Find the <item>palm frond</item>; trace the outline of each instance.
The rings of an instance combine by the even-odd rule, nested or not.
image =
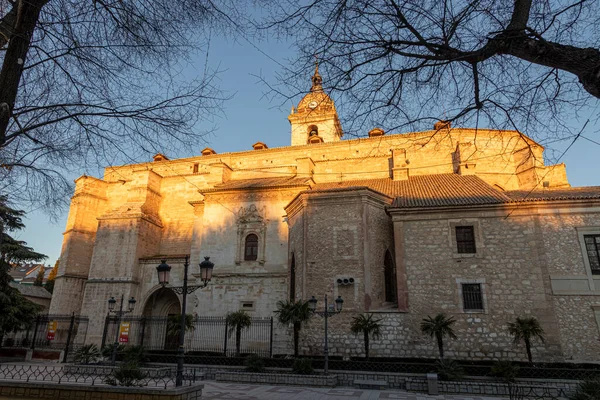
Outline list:
[[[366,333],[374,337],[379,337],[380,333],[381,326],[380,321],[383,319],[376,319],[372,313],[366,315],[362,314],[353,318],[352,323],[350,328],[352,333],[356,335]]]
[[[421,321],[421,325],[420,325],[422,333],[429,335],[431,337],[435,337],[436,335],[447,336],[453,339],[457,338],[452,326],[456,321],[452,316],[447,318],[444,313],[440,313],[433,317],[429,316]]]
[[[228,332],[229,336],[233,335],[237,329],[243,330],[249,328],[251,325],[251,317],[245,311],[242,310],[234,312],[231,312],[226,315],[226,322],[228,326]]]

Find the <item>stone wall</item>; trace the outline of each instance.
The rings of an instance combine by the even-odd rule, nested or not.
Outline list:
[[[553,305],[549,297],[548,289],[543,283],[545,278],[535,249],[537,239],[533,218],[525,216],[514,216],[509,219],[465,212],[461,216],[442,214],[407,217],[404,221],[404,248],[406,269],[408,274],[409,312],[398,324],[409,325],[412,336],[409,340],[415,350],[415,355],[435,357],[437,352],[433,341],[423,342],[418,326],[423,317],[443,312],[457,320],[453,327],[459,339],[446,341],[447,356],[458,358],[503,359],[522,359],[524,354],[520,346],[514,347],[507,331],[507,323],[519,316],[534,316],[541,320],[547,335],[547,344],[534,343],[534,359],[552,360],[560,357],[560,347],[556,324],[549,323],[553,319],[545,319],[548,315],[553,316]],[[477,254],[456,254],[456,240],[452,235],[455,224],[475,226]],[[461,283],[481,283],[483,292],[484,308],[482,312],[463,312]]]
[[[478,221],[481,253],[472,258],[456,257],[452,250],[451,222],[464,217],[457,215],[403,221],[401,245],[393,241],[392,226],[384,208],[392,200],[370,190],[352,190],[337,193],[302,195],[298,213],[289,212],[285,222],[286,206],[308,187],[234,190],[214,190],[215,186],[236,179],[272,178],[301,176],[318,183],[389,177],[400,179],[424,174],[457,173],[476,174],[490,184],[506,189],[527,189],[540,182],[537,171],[543,167],[542,148],[527,141],[516,132],[464,129],[445,129],[441,132],[431,131],[257,151],[219,154],[106,168],[103,180],[86,177],[79,178],[68,221],[51,313],[80,312],[90,317],[89,336],[94,343],[100,340],[108,297],[135,296],[138,301],[134,313],[140,314],[159,292],[155,268],[162,257],[174,260],[171,285],[182,285],[182,256],[190,253],[190,284],[198,284],[199,262],[208,255],[216,265],[210,286],[191,295],[188,311],[200,315],[222,315],[240,308],[241,303],[253,303],[248,312],[257,317],[272,317],[277,301],[289,298],[291,256],[295,257],[295,298],[307,299],[314,295],[322,302],[323,295],[328,293],[331,303],[338,295],[344,298],[345,313],[332,319],[332,345],[346,356],[362,354],[361,340],[347,334],[353,316],[365,311],[382,311],[385,318],[381,345],[373,342],[374,355],[435,356],[435,346],[417,331],[422,317],[444,311],[456,317],[458,332],[465,338],[447,346],[452,356],[484,358],[518,357],[523,351],[511,347],[504,325],[515,316],[514,303],[521,302],[520,313],[537,315],[548,328],[548,345],[534,348],[535,356],[551,359],[561,352],[551,288],[557,281],[539,263],[552,244],[537,242],[539,226],[530,218],[520,217],[505,221],[470,216]],[[408,302],[400,302],[402,314],[385,301],[383,258],[389,250],[409,276],[404,282],[409,294]],[[240,221],[240,213],[254,206],[261,217],[259,260],[246,262],[241,255],[244,235],[253,230]],[[460,281],[482,280],[489,309],[480,315],[466,314],[460,310]],[[303,333],[305,353],[320,353],[322,323],[310,322]],[[276,327],[276,352],[289,351],[288,328]],[[568,185],[558,166],[550,186]],[[337,279],[354,278],[353,285],[338,285]],[[577,313],[572,308],[560,305],[561,313]],[[553,272],[565,267],[556,263],[546,268]],[[581,338],[591,333],[583,328]],[[577,221],[564,221],[570,227]]]
[[[146,163],[106,168],[103,180],[111,182],[127,179],[137,170],[150,168],[164,178],[171,176],[184,176],[199,188],[206,187],[212,179],[203,174],[210,170],[209,165],[218,161],[228,165],[234,174],[246,171],[264,170],[260,177],[285,176],[280,174],[268,174],[274,167],[295,166],[297,159],[309,157],[316,163],[314,178],[316,182],[326,182],[357,179],[357,174],[364,173],[367,178],[383,178],[391,176],[388,160],[393,149],[405,149],[410,176],[419,175],[456,172],[458,167],[453,157],[459,143],[471,144],[470,150],[464,150],[462,158],[476,165],[475,173],[491,185],[499,185],[505,190],[530,188],[544,176],[532,175],[521,184],[513,171],[524,171],[542,163],[542,147],[526,141],[519,132],[459,128],[449,130],[396,134],[313,145],[302,145],[262,150],[200,156],[177,160]],[[564,165],[557,165],[552,175],[551,186],[569,185],[558,170],[564,170]],[[191,174],[194,164],[198,164],[199,173]],[[543,179],[549,180],[550,174]]]
[[[129,400],[134,396],[136,400],[200,400],[202,397],[202,390],[205,385],[199,384],[178,388],[156,388],[122,387],[90,386],[78,384],[74,384],[41,382],[0,382],[0,398],[5,396],[11,399],[16,399],[20,398],[29,399],[33,398],[46,399],[68,399],[77,400],[81,399],[98,400],[109,398],[112,400]]]

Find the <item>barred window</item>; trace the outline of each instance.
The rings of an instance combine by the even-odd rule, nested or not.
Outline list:
[[[244,261],[253,261],[257,260],[258,250],[258,236],[254,234],[249,234],[245,240],[245,244]]]
[[[462,284],[463,306],[463,310],[483,310],[483,298],[481,284],[477,283],[476,284],[470,283],[468,284]]]
[[[600,274],[600,234],[596,234],[592,235],[584,235],[584,240],[585,244],[590,267],[592,274]]]
[[[474,228],[473,226],[456,226],[455,228],[456,234],[457,250],[459,254],[470,253],[476,253],[475,241]]]

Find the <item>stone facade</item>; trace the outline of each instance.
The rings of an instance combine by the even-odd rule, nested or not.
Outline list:
[[[443,312],[456,319],[457,340],[446,341],[447,356],[480,359],[523,359],[524,351],[506,334],[507,323],[519,316],[536,316],[546,331],[546,343],[534,342],[534,359],[598,361],[600,314],[600,276],[592,271],[583,239],[587,235],[600,235],[600,188],[569,188],[564,165],[544,165],[543,147],[518,132],[460,128],[438,123],[432,131],[385,135],[342,141],[342,129],[332,99],[323,91],[317,70],[310,91],[290,115],[292,146],[272,149],[263,144],[250,151],[220,154],[208,150],[196,157],[174,160],[158,155],[153,162],[106,168],[103,180],[85,176],[78,178],[67,224],[51,313],[83,313],[91,318],[86,341],[97,343],[101,340],[108,297],[137,298],[135,314],[162,316],[179,313],[181,297],[159,285],[155,268],[163,258],[172,266],[171,285],[182,285],[184,255],[190,255],[190,284],[198,283],[201,257],[209,256],[216,265],[209,286],[188,296],[188,313],[218,317],[243,308],[256,317],[272,317],[278,300],[318,298],[322,307],[324,295],[344,298],[344,312],[330,319],[330,346],[332,355],[363,356],[362,339],[348,333],[352,317],[368,311],[382,319],[382,336],[372,341],[371,356],[435,357],[438,351],[433,341],[421,334],[418,326],[424,317]],[[303,354],[322,354],[323,321],[314,316],[301,333]],[[274,354],[291,352],[288,327],[275,326]],[[470,231],[474,251],[458,252],[458,228]],[[480,310],[466,310],[464,290],[479,290]]]

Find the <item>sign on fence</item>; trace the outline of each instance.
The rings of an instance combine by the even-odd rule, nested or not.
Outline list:
[[[55,335],[57,328],[57,321],[55,320],[53,320],[48,322],[47,331],[47,340],[53,340],[55,339]]]
[[[119,343],[127,343],[129,342],[129,338],[130,322],[123,322],[120,324],[119,333]]]

